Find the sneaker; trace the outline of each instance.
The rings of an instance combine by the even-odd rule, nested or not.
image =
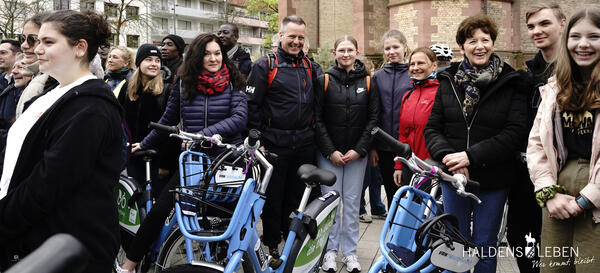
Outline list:
[[[382,220],[381,219],[385,220],[387,216],[387,212],[382,213],[384,214],[373,214],[372,217],[374,219],[378,219]]]
[[[337,266],[336,262],[337,252],[332,250],[329,251],[328,250],[324,256],[323,261],[323,262],[321,266],[321,269],[326,272],[337,272]]]
[[[115,263],[114,268],[116,273],[134,273],[136,272],[135,269],[133,271],[129,271],[120,267],[120,264],[119,266],[118,261],[115,261]]]
[[[372,219],[370,215],[366,213],[365,214],[361,214],[359,217],[359,221],[362,223],[372,223]]]
[[[342,260],[342,261],[346,266],[347,271],[352,273],[356,273],[361,271],[361,267],[359,261],[358,263],[358,259],[357,255],[352,254],[352,255],[345,256]]]

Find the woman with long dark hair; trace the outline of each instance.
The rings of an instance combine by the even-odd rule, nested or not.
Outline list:
[[[220,134],[226,143],[235,143],[241,141],[241,133],[245,128],[247,120],[247,106],[246,97],[243,91],[246,85],[244,77],[223,51],[223,46],[217,36],[213,34],[201,34],[193,40],[189,46],[179,73],[180,80],[176,83],[168,101],[166,110],[158,123],[165,125],[174,126],[181,122],[185,132],[197,132],[207,136]],[[173,207],[174,200],[173,195],[169,190],[173,189],[179,182],[179,174],[175,173],[165,188],[140,227],[130,248],[126,250],[127,259],[123,265],[116,267],[117,272],[134,272],[135,267],[147,252],[151,244],[157,237],[164,221]],[[139,143],[133,144],[133,150],[155,148],[168,139],[168,133],[154,130]]]

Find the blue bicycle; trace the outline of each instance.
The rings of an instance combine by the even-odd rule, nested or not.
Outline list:
[[[206,229],[201,224],[206,221],[198,209],[201,204],[210,204],[213,199],[226,199],[240,189],[223,188],[227,181],[222,184],[212,178],[208,184],[204,178],[209,175],[217,176],[202,154],[189,151],[180,154],[180,164],[181,186],[175,189],[175,214],[185,247],[184,251],[187,264],[167,268],[162,272],[261,272],[265,273],[278,272],[318,272],[322,257],[339,203],[339,194],[334,191],[329,192],[309,203],[309,198],[312,188],[322,185],[333,185],[336,180],[335,174],[306,163],[298,169],[298,174],[306,186],[299,206],[291,219],[290,228],[284,248],[278,260],[267,254],[261,241],[257,227],[258,222],[266,197],[265,195],[273,168],[261,150],[257,131],[252,130],[243,145],[237,146],[222,143],[220,139],[214,137],[210,138],[212,144],[226,149],[229,155],[240,154],[235,161],[243,161],[247,171],[252,170],[252,175],[243,184],[237,205],[225,230]],[[201,135],[178,131],[171,127],[162,127],[183,139],[194,142],[207,141],[207,137]],[[212,259],[216,254],[210,244],[218,244],[226,241],[227,250],[220,252],[224,259]],[[236,177],[236,173],[228,168],[221,177]]]
[[[382,255],[371,267],[368,273],[386,272],[463,272],[472,269],[477,263],[479,259],[476,247],[472,242],[467,241],[458,229],[458,221],[454,215],[443,213],[436,200],[432,195],[413,186],[403,186],[395,194],[380,236],[379,247]],[[436,191],[438,182],[450,183],[458,195],[476,200],[480,202],[479,198],[468,191],[477,191],[479,183],[469,180],[462,174],[450,176],[434,165],[420,159],[413,154],[409,146],[398,141],[377,127],[371,133],[380,141],[386,143],[399,155],[393,160],[400,161],[414,173],[411,185],[421,185],[427,182],[431,183],[432,193]]]

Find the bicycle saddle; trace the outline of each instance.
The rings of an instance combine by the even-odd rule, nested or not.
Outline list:
[[[299,167],[297,173],[301,181],[311,186],[315,186],[319,184],[327,186],[332,186],[336,181],[336,176],[333,172],[326,170],[317,168],[317,167],[311,164],[304,164]]]
[[[141,157],[150,156],[150,157],[154,156],[158,153],[156,150],[152,149],[147,149],[149,150],[139,150],[131,154],[132,157]]]

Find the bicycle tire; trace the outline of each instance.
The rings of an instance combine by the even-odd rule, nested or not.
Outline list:
[[[166,269],[180,265],[186,265],[193,266],[188,264],[187,263],[187,258],[185,250],[185,239],[180,230],[175,228],[168,236],[160,250],[156,264],[155,271],[156,273],[165,272]],[[254,271],[253,265],[247,254],[244,254],[241,267],[243,271],[239,270],[236,272],[253,273]],[[194,241],[193,243],[193,247],[195,254],[200,248],[200,242]],[[210,262],[223,266],[226,266],[226,259],[215,261]],[[224,244],[225,250],[228,243],[227,241],[222,241],[220,242],[212,242],[208,244],[212,245],[222,243]],[[203,261],[201,257],[195,255],[194,260]],[[192,267],[198,267],[197,265]]]
[[[182,265],[177,265],[173,267],[167,268],[159,272],[162,273],[224,273],[220,271],[206,266],[198,265],[184,264],[180,264]]]

